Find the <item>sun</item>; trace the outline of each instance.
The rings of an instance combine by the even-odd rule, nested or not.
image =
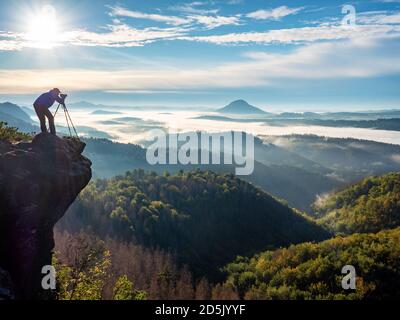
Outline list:
[[[40,9],[35,12],[29,19],[27,37],[28,41],[31,42],[32,46],[40,48],[49,49],[53,48],[58,42],[59,28],[56,11],[54,7],[50,5],[46,5]]]

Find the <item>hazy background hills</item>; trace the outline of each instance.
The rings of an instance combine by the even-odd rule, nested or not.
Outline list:
[[[292,206],[310,212],[310,206],[316,199],[337,188],[356,182],[364,177],[400,170],[400,146],[356,139],[342,139],[304,135],[273,136],[259,135],[255,145],[255,170],[251,176],[243,178],[275,196],[285,200]],[[219,172],[234,172],[234,166],[207,165],[189,166],[172,165],[149,166],[145,158],[147,145],[145,141],[140,145],[115,142],[113,133],[109,133],[107,128],[116,127],[126,131],[132,130],[132,134],[144,134],[154,128],[167,129],[166,124],[161,121],[144,119],[139,116],[128,116],[125,109],[119,110],[84,102],[70,105],[70,112],[77,115],[77,128],[80,133],[90,138],[85,139],[87,146],[85,153],[93,162],[94,178],[109,178],[134,169],[143,169],[157,172],[161,174],[166,171],[177,174],[180,170],[189,171],[197,168]],[[246,121],[250,125],[255,121],[263,121],[259,117],[273,118],[302,119],[301,121],[312,121],[317,118],[334,118],[345,117],[347,113],[318,114],[310,113],[275,114],[260,112],[256,115],[251,114],[255,109],[245,101],[239,100],[220,110],[224,114],[228,112],[245,112],[249,118],[244,114],[234,121]],[[19,128],[23,132],[38,131],[37,121],[32,110],[9,103],[2,103],[0,107],[1,120]],[[386,115],[394,116],[400,112],[391,109],[391,111],[354,113],[348,115],[352,117],[368,118]],[[105,126],[99,129],[86,120],[81,124],[82,119],[98,121]],[[56,119],[60,125],[58,129],[65,134],[69,131],[63,126],[62,117]],[[174,111],[161,116],[173,118]],[[158,112],[154,112],[154,117],[157,118]],[[84,109],[75,110],[77,106]],[[174,113],[179,117],[179,111]],[[360,120],[369,122],[375,120]]]
[[[93,180],[56,227],[57,252],[61,270],[77,270],[76,256],[100,266],[110,262],[114,268],[100,271],[108,275],[100,296],[113,297],[113,285],[124,276],[135,283],[139,291],[132,292],[131,298],[148,296],[155,299],[195,298],[298,299],[363,299],[367,297],[381,298],[397,295],[395,266],[400,262],[397,252],[399,217],[399,175],[400,163],[400,145],[357,139],[294,134],[282,135],[255,134],[254,174],[239,179],[233,175],[235,167],[231,165],[149,165],[146,160],[146,149],[152,137],[141,136],[154,128],[168,130],[172,122],[167,122],[168,117],[180,119],[182,111],[150,112],[120,110],[84,103],[84,108],[71,111],[86,145],[85,154],[93,163]],[[228,108],[229,113],[197,114],[202,124],[215,123],[219,131],[211,130],[211,135],[226,132],[232,124],[244,123],[243,130],[268,121],[284,126],[311,121],[339,122],[335,118],[346,117],[345,113],[326,114],[306,113],[276,114],[258,113],[250,106],[240,100]],[[0,105],[1,121],[6,121],[25,132],[38,131],[32,110],[5,102]],[[354,293],[346,294],[334,283],[343,263],[353,263],[361,272],[361,288]],[[348,116],[363,119],[349,121],[359,123],[378,121],[373,117],[396,116],[396,111],[383,111],[379,113],[353,113]],[[118,142],[121,131],[136,136],[137,143]],[[81,283],[83,288],[87,285],[92,271],[88,268]],[[193,122],[186,125],[193,130],[177,130],[181,132],[198,132]],[[68,130],[58,117],[60,133]],[[370,129],[378,135],[392,131]],[[108,261],[102,250],[110,250],[111,256]],[[89,256],[83,247],[98,254]],[[189,112],[186,121],[197,117]]]

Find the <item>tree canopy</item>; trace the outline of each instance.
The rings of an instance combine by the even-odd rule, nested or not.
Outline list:
[[[179,261],[189,265],[196,275],[208,275],[212,279],[219,275],[218,269],[234,259],[238,255],[250,255],[259,251],[307,241],[320,241],[331,236],[324,229],[266,193],[231,174],[220,174],[198,171],[173,175],[158,175],[154,173],[146,173],[142,170],[137,170],[109,180],[97,180],[87,187],[61,223],[65,229],[84,229],[87,225],[97,234],[103,237],[108,236],[125,241],[135,241],[148,247],[159,247],[165,250],[177,253]]]
[[[237,288],[242,298],[250,299],[386,299],[400,298],[400,228],[396,229],[383,231],[375,234],[356,234],[346,237],[337,237],[317,244],[311,243],[304,243],[273,251],[268,251],[257,255],[250,259],[244,258],[239,258],[224,269],[228,275],[227,282]],[[344,275],[340,272],[345,265],[354,265],[357,275],[356,290],[344,290],[341,285],[341,281]]]
[[[358,183],[339,192],[334,193],[323,200],[316,203],[315,208],[319,222],[323,225],[337,233],[347,234],[360,233],[377,232],[381,230],[395,228],[400,226],[400,173],[391,173],[378,177],[369,177]]]

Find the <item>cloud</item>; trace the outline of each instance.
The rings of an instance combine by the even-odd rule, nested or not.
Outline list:
[[[21,35],[16,33],[6,32],[4,32],[0,31],[0,51],[14,51],[21,50],[23,47],[21,43]]]
[[[185,31],[180,28],[153,28],[137,29],[125,24],[117,23],[119,24],[108,25],[105,32],[98,33],[89,31],[82,29],[64,32],[59,35],[56,42],[51,43],[51,47],[64,46],[64,45],[83,46],[125,47],[130,47],[141,46],[152,42],[174,38],[185,35]],[[9,33],[5,34],[0,32],[0,51],[21,50],[25,48],[33,48],[40,47],[40,43],[32,42],[27,34],[19,33]]]
[[[197,7],[204,4],[201,2],[194,2],[192,3],[173,7],[177,9],[183,10],[186,14],[191,13],[183,17],[172,16],[156,14],[149,14],[136,11],[131,11],[121,7],[110,7],[111,10],[110,15],[114,17],[126,17],[142,19],[146,19],[159,22],[163,22],[170,25],[177,26],[184,26],[182,25],[191,26],[197,24],[203,25],[208,29],[213,29],[225,25],[240,25],[240,20],[239,16],[225,16],[215,15],[219,10],[210,10],[198,9]]]
[[[357,19],[357,23],[366,24],[388,25],[396,24],[400,24],[400,13],[396,13],[390,14],[383,12],[377,14],[373,13],[370,13],[366,12],[368,13],[362,13],[358,15]]]
[[[23,47],[23,46],[19,41],[9,40],[0,40],[0,51],[18,51],[22,49]]]
[[[238,65],[238,71],[243,68],[255,72],[259,71],[266,72],[269,81],[276,79],[334,79],[357,78],[367,78],[400,73],[400,57],[396,53],[400,48],[400,36],[393,37],[389,36],[384,38],[356,38],[348,40],[330,43],[317,43],[301,47],[288,54],[274,54],[263,52],[252,52],[246,54],[252,61]]]
[[[232,16],[228,17],[222,16],[209,16],[197,15],[188,17],[200,24],[204,25],[206,28],[211,29],[226,25],[240,25],[240,18],[237,16]]]
[[[162,29],[158,28],[135,29],[125,24],[119,24],[117,25],[112,25],[108,26],[110,32],[100,33],[91,32],[84,30],[78,30],[67,33],[61,38],[67,43],[74,45],[91,46],[123,47],[141,46],[154,41],[165,39],[175,38],[180,35],[184,34],[183,29],[171,28]]]
[[[315,80],[357,78],[369,78],[387,75],[400,74],[400,56],[396,53],[400,52],[400,37],[390,37],[377,39],[359,38],[331,43],[316,43],[298,48],[289,53],[248,52],[242,61],[226,63],[211,67],[199,68],[183,68],[169,66],[164,68],[148,69],[104,70],[67,69],[55,70],[0,70],[0,93],[14,94],[23,93],[34,93],[49,89],[56,83],[66,91],[98,91],[121,92],[137,92],[150,91],[154,92],[200,90],[223,88],[230,88],[261,87],[271,85],[278,86],[288,80],[301,79]]]
[[[211,14],[216,15],[219,11],[219,9],[205,9],[200,7],[202,7],[208,4],[209,3],[199,1],[195,1],[195,2],[181,4],[175,5],[170,7],[170,11],[171,10],[177,11],[189,14],[203,15],[207,15]]]
[[[382,25],[359,25],[354,27],[348,26],[326,26],[308,27],[285,29],[279,29],[262,32],[233,33],[221,35],[199,36],[189,36],[179,37],[183,40],[194,41],[218,44],[244,44],[248,43],[269,44],[279,44],[302,43],[321,41],[346,39],[360,37],[377,37],[400,32],[400,26]]]
[[[258,20],[278,20],[284,17],[291,15],[296,14],[302,10],[304,9],[302,8],[290,8],[286,6],[281,6],[276,8],[268,10],[258,10],[250,13],[246,15],[248,18],[252,18]]]
[[[110,10],[111,8],[110,14],[111,16],[122,17],[126,17],[140,19],[146,19],[155,21],[159,22],[163,22],[172,25],[177,26],[187,24],[191,21],[189,20],[184,18],[173,16],[169,16],[157,14],[150,14],[144,13],[137,11],[132,11],[119,6],[113,7],[111,5]]]
[[[196,89],[208,87],[241,87],[244,85],[255,85],[260,84],[256,77],[251,77],[244,83],[241,77],[233,77],[229,70],[200,69],[182,70],[178,68],[170,68],[165,70],[113,70],[105,71],[78,69],[62,70],[0,70],[0,93],[14,94],[31,93],[39,92],[43,90],[47,90],[56,83],[65,90],[72,91],[101,91],[118,92],[122,91],[129,92],[141,92],[149,90],[154,91]]]
[[[113,23],[105,26],[101,32],[96,32],[84,29],[80,29],[63,32],[55,40],[49,44],[50,47],[63,46],[92,46],[115,47],[130,47],[141,46],[158,41],[171,40],[179,40],[212,43],[217,45],[282,44],[302,44],[323,41],[333,41],[363,37],[379,37],[400,33],[400,13],[395,12],[388,13],[385,11],[366,12],[359,14],[358,26],[342,26],[339,20],[325,22],[321,21],[315,26],[300,27],[287,29],[278,29],[259,32],[254,31],[235,33],[196,35],[191,35],[197,26],[202,26],[208,30],[227,25],[240,25],[245,21],[241,21],[241,16],[198,15],[194,14],[183,17],[151,15],[130,11],[120,7],[113,7],[111,12]],[[36,43],[25,33],[5,32],[0,31],[0,51],[10,51],[41,47],[41,43]],[[131,15],[135,17],[141,17],[163,21],[173,26],[167,27],[150,27],[139,29],[129,25],[116,18],[116,15]],[[199,6],[201,2],[194,2],[193,6]]]

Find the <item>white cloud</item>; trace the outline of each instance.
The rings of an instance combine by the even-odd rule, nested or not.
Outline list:
[[[111,10],[110,13],[111,16],[123,17],[127,17],[141,19],[147,19],[155,21],[162,22],[172,25],[177,26],[187,24],[191,21],[189,20],[184,18],[173,16],[169,16],[157,14],[151,14],[134,11],[129,10],[122,7],[116,6],[118,7],[110,7]]]
[[[4,32],[0,31],[0,51],[14,51],[21,50],[23,47],[21,43],[20,34],[8,32]]]
[[[226,25],[240,25],[240,18],[236,16],[224,17],[226,16],[212,16],[196,15],[194,16],[190,16],[189,18],[195,21],[200,24],[204,25],[206,28],[211,29]]]
[[[331,43],[318,43],[304,46],[286,54],[274,54],[266,52],[249,52],[242,61],[221,64],[213,67],[197,68],[183,68],[170,66],[163,68],[145,69],[107,70],[103,71],[95,70],[70,69],[52,70],[0,70],[0,93],[16,94],[21,93],[32,93],[47,89],[56,83],[66,91],[87,91],[96,90],[120,92],[171,91],[203,90],[207,89],[257,87],[269,85],[277,85],[290,79],[317,79],[321,81],[325,79],[364,78],[386,75],[400,74],[400,56],[396,53],[400,51],[400,37],[386,37],[381,39],[359,38]]]
[[[120,24],[118,25],[112,25],[108,26],[110,32],[100,33],[91,32],[84,30],[78,30],[66,33],[62,38],[65,42],[73,45],[90,46],[126,47],[141,46],[154,41],[173,38],[183,34],[182,29],[172,28],[161,29],[157,28],[135,29],[125,24]]]
[[[276,8],[268,10],[258,10],[250,13],[246,15],[247,17],[259,20],[278,20],[284,17],[295,14],[302,10],[304,8],[290,8],[286,6],[281,6]]]
[[[218,44],[234,44],[257,43],[261,44],[284,43],[302,43],[329,40],[336,40],[360,37],[368,37],[383,36],[387,34],[400,32],[400,26],[382,25],[359,25],[354,27],[348,26],[322,26],[272,30],[264,32],[231,33],[222,35],[200,36],[190,37],[192,36],[186,36],[179,38],[185,40],[203,42]]]
[[[294,51],[288,54],[273,54],[262,52],[251,52],[246,55],[253,60],[240,65],[239,69],[254,70],[252,72],[261,71],[266,73],[269,80],[278,79],[318,79],[365,78],[400,73],[400,57],[395,53],[400,51],[400,37],[386,37],[384,38],[360,38],[330,43],[317,43],[301,47]]]
[[[9,40],[0,40],[0,51],[18,51],[22,49],[23,47],[23,46],[19,41]]]
[[[33,93],[53,87],[55,82],[66,91],[95,91],[99,90],[104,91],[124,92],[163,91],[214,88],[253,86],[261,85],[260,78],[250,75],[244,83],[242,77],[233,77],[229,69],[194,69],[183,70],[176,68],[171,68],[163,70],[115,70],[105,71],[74,69],[70,70],[0,70],[0,93],[14,94],[27,93]]]
[[[184,11],[185,13],[190,14],[183,17],[172,16],[156,14],[149,14],[136,11],[131,11],[121,7],[110,7],[111,10],[110,15],[120,17],[126,17],[142,19],[146,19],[159,22],[163,22],[175,26],[184,26],[182,25],[190,26],[197,24],[204,25],[208,29],[212,29],[226,25],[240,25],[240,16],[225,16],[215,15],[219,10],[212,10],[198,9],[197,7],[204,4],[201,2],[194,2],[190,4],[182,5],[178,8]]]
[[[196,2],[175,5],[170,7],[170,10],[173,10],[189,14],[204,15],[212,14],[215,15],[219,12],[219,9],[206,9],[201,8],[209,3],[199,1],[195,1]]]
[[[66,45],[83,46],[125,47],[143,46],[147,43],[174,38],[186,34],[181,28],[154,28],[136,29],[124,24],[120,24],[109,25],[106,27],[107,31],[100,33],[93,32],[82,29],[75,30],[62,33],[57,37],[57,42],[52,43],[51,46],[54,47]],[[32,42],[27,34],[17,33],[8,33],[6,34],[0,33],[0,51],[22,50],[24,48],[37,48],[39,44]]]
[[[376,14],[372,13],[362,13],[364,14],[359,14],[357,18],[357,23],[367,24],[388,25],[396,24],[400,24],[400,13],[389,14],[385,13],[380,13]]]
[[[249,32],[191,36],[195,27],[202,26],[209,30],[226,25],[239,25],[243,23],[240,16],[197,15],[193,14],[183,18],[170,16],[150,15],[144,14],[145,19],[162,19],[169,24],[178,25],[167,27],[151,27],[138,29],[131,26],[114,17],[113,24],[106,26],[102,32],[96,32],[84,29],[67,31],[60,34],[51,45],[52,47],[65,45],[84,46],[127,47],[140,46],[157,41],[170,40],[181,40],[211,43],[219,45],[236,44],[242,45],[251,44],[289,44],[293,43],[300,44],[323,41],[333,41],[363,37],[378,37],[400,33],[399,13],[388,13],[384,11],[360,13],[358,26],[341,26],[340,21],[336,20],[325,23],[320,21],[318,25],[313,26],[284,29],[269,30],[262,32]],[[21,50],[28,47],[41,47],[32,41],[26,33],[0,32],[0,51]],[[133,11],[125,12],[123,8],[115,7],[112,12],[120,14],[129,14]],[[141,16],[137,12],[132,16]],[[180,25],[184,21],[188,24]],[[165,20],[167,17],[172,20]]]

